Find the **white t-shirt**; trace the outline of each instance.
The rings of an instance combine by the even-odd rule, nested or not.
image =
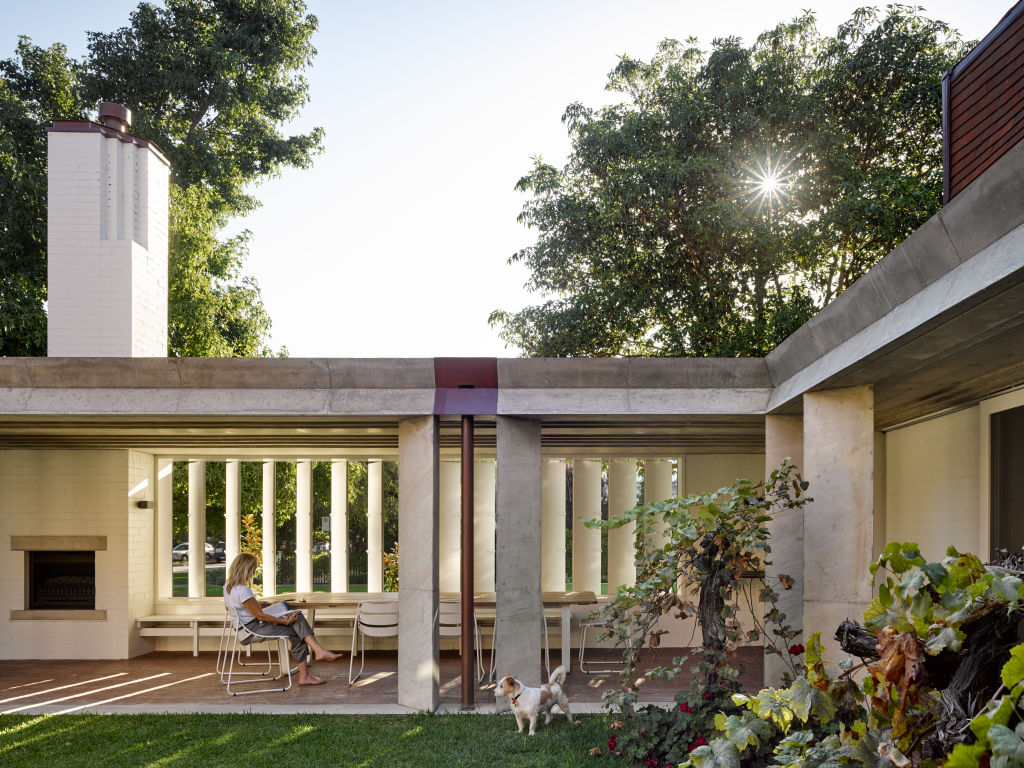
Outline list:
[[[237,612],[240,623],[244,625],[253,620],[254,616],[245,608],[244,603],[247,599],[256,598],[251,588],[245,585],[235,585],[229,592],[225,587],[225,604],[230,608],[234,608]]]

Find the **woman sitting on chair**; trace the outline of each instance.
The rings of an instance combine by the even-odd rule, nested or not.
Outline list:
[[[315,685],[327,682],[310,674],[307,663],[311,650],[316,661],[331,661],[340,658],[340,654],[332,653],[316,640],[309,625],[303,615],[298,611],[280,617],[263,612],[269,603],[258,601],[252,590],[252,581],[258,567],[257,557],[251,553],[244,552],[235,557],[228,570],[224,590],[226,606],[234,608],[242,625],[262,635],[280,636],[290,640],[292,658],[298,663],[299,685]]]

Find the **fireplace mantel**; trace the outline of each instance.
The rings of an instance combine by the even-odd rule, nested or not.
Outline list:
[[[87,536],[73,535],[43,536],[30,535],[12,535],[10,547],[12,551],[107,551],[107,536]]]

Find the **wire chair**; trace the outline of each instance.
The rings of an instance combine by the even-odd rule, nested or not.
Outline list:
[[[229,694],[233,696],[265,692],[288,691],[292,685],[292,671],[286,644],[287,638],[277,635],[265,635],[247,627],[242,624],[234,607],[228,607],[232,636],[228,652],[227,673],[222,679]],[[277,664],[278,674],[270,679],[269,672],[256,679],[235,680],[241,676],[253,676],[252,672],[235,672],[234,668],[237,658],[240,666],[244,666],[238,658],[243,645],[249,645],[257,642],[269,642],[268,655],[276,642],[278,655]],[[262,683],[268,680],[278,680],[287,675],[287,686],[240,690],[232,690],[232,686],[257,683]]]
[[[397,600],[369,600],[358,603],[353,627],[349,677],[349,685],[355,682],[363,672],[365,661],[365,637],[398,637],[398,617],[399,605]],[[359,670],[354,676],[352,672],[356,649],[357,638],[358,636],[361,655],[361,662]]]

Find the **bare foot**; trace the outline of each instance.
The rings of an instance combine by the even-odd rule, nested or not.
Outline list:
[[[299,685],[316,685],[325,684],[327,681],[316,677],[312,675],[310,675],[305,678],[299,678]]]
[[[320,661],[333,661],[341,658],[342,654],[329,651],[330,650],[325,650],[319,653],[314,653],[315,660]]]

